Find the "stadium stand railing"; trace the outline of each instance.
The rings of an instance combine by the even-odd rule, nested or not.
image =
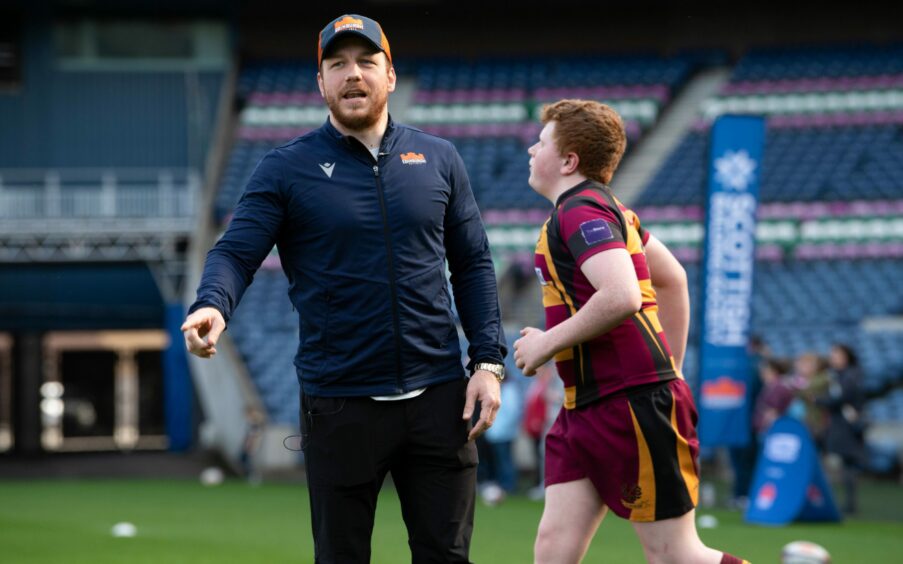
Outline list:
[[[119,168],[109,169],[87,168],[57,168],[53,169],[0,169],[0,217],[5,220],[114,219],[127,223],[136,218],[194,218],[196,211],[196,205],[201,183],[200,175],[196,170],[177,168]],[[42,224],[41,229],[46,229],[46,224]]]

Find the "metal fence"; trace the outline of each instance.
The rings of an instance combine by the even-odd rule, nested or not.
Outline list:
[[[193,217],[197,210],[197,201],[201,186],[201,178],[198,171],[191,169],[79,169],[42,170],[26,169],[0,169],[0,220],[59,219],[104,219],[153,218],[168,219]]]

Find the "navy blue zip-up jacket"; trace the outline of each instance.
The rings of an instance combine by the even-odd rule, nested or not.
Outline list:
[[[503,362],[506,351],[501,324],[495,276],[485,232],[462,160],[450,142],[390,120],[376,159],[356,138],[344,136],[328,121],[320,128],[269,152],[259,163],[245,189],[226,232],[208,254],[196,301],[188,312],[207,306],[217,308],[228,321],[261,262],[276,243],[289,284],[289,296],[300,318],[300,341],[295,361],[303,392],[315,396],[357,396],[397,394],[465,376],[446,280],[446,258],[459,316],[468,342],[471,361]]]

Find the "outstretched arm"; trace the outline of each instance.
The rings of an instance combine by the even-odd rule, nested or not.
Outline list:
[[[284,216],[284,208],[280,192],[280,171],[279,164],[274,154],[270,152],[258,165],[247,186],[225,233],[207,255],[204,270],[195,302],[189,309],[189,314],[182,327],[188,351],[203,358],[210,358],[216,353],[215,344],[261,263],[273,247]]]

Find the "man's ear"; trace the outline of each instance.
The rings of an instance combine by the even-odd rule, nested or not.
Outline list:
[[[579,157],[575,152],[571,152],[563,157],[564,161],[561,167],[560,171],[563,176],[567,176],[577,172],[579,164]]]
[[[388,92],[394,92],[396,85],[397,78],[396,73],[394,67],[390,64],[387,72],[388,80]]]
[[[321,96],[321,97],[325,98],[325,91],[323,79],[320,71],[317,74],[317,80],[318,86]]]

